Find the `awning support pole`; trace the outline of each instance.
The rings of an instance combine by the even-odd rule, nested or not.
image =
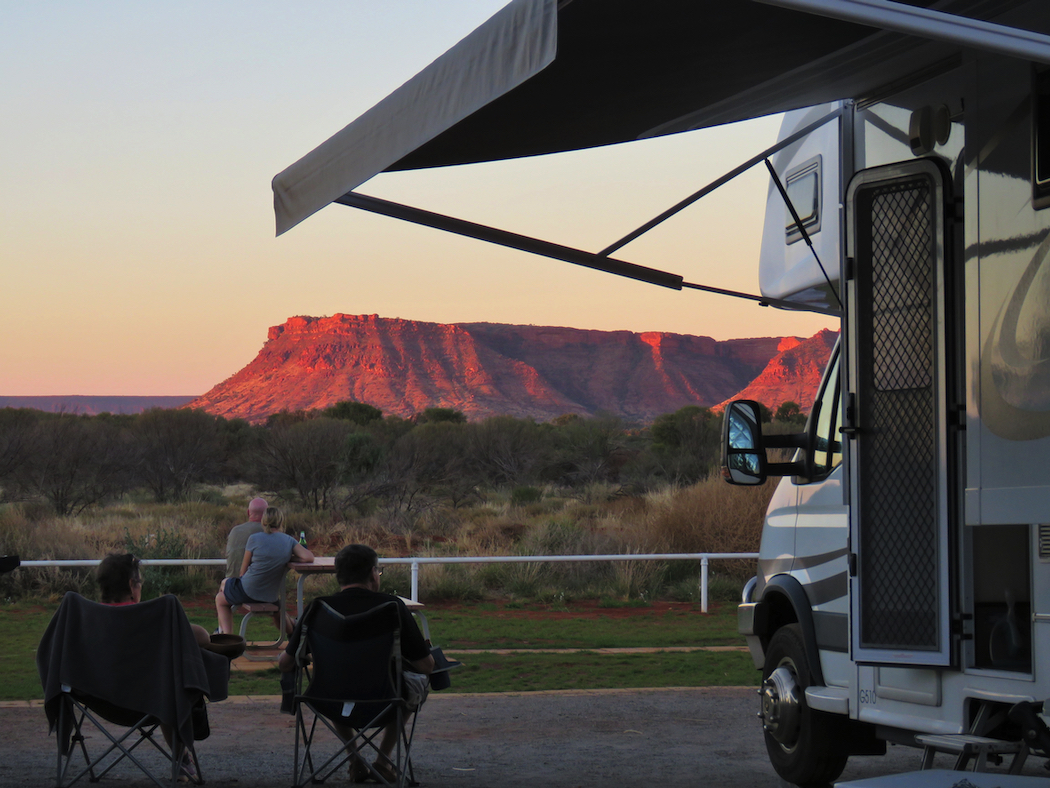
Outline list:
[[[333,201],[340,204],[508,247],[657,285],[679,290],[686,288],[753,301],[763,306],[776,306],[799,311],[811,311],[826,314],[838,313],[794,302],[704,285],[686,282],[681,276],[634,264],[495,228],[354,192],[350,192]]]
[[[774,154],[791,145],[842,114],[842,110],[838,109],[810,124],[755,156],[673,206],[638,228],[599,252],[598,255],[604,257],[624,246],[700,199]]]
[[[677,290],[682,290],[683,277],[678,275],[602,256],[538,239],[411,207],[350,191],[333,202],[423,225],[597,270]]]

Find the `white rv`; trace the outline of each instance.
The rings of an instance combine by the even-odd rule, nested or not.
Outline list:
[[[782,475],[764,522],[758,571],[740,607],[740,628],[762,673],[761,714],[771,760],[784,779],[805,785],[837,778],[849,754],[878,752],[885,739],[960,754],[1007,753],[1046,746],[1034,704],[1050,697],[1050,74],[1021,60],[978,55],[954,58],[895,83],[885,93],[788,113],[781,139],[823,120],[823,124],[774,155],[760,266],[762,292],[778,299],[842,303],[842,333],[802,436],[763,436],[755,403],[734,403],[726,412],[724,475],[733,483],[757,483],[768,475]],[[797,447],[792,463],[766,463],[765,447]]]
[[[674,289],[704,289],[784,308],[821,311],[843,317],[841,338],[803,436],[763,437],[756,409],[743,402],[727,409],[726,474],[740,484],[783,474],[765,521],[759,571],[740,610],[741,626],[763,675],[762,718],[771,760],[784,779],[803,784],[833,780],[851,753],[877,752],[889,741],[929,745],[931,752],[970,748],[980,757],[1032,747],[1050,753],[1034,704],[1050,695],[1050,263],[1050,1],[1038,0],[515,0],[398,90],[275,177],[273,186],[278,235],[334,202]],[[782,141],[598,252],[573,248],[364,195],[356,189],[378,173],[546,154],[691,130],[786,111]],[[772,173],[757,295],[730,293],[622,259],[631,241],[747,169],[767,162]],[[790,464],[768,464],[764,448],[776,444],[798,450]]]

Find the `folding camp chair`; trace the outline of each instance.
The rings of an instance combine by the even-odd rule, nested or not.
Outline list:
[[[363,614],[343,616],[318,599],[305,614],[296,661],[296,733],[293,784],[297,788],[311,782],[322,782],[339,770],[345,768],[356,754],[361,764],[368,764],[362,753],[370,749],[386,766],[395,768],[396,781],[391,782],[372,765],[368,765],[369,774],[383,785],[416,785],[412,771],[410,753],[415,725],[415,705],[403,698],[403,681],[400,645],[400,621],[397,604],[391,601]],[[392,764],[380,755],[378,739],[384,727],[391,722],[395,724],[398,736]],[[340,747],[324,761],[315,752],[315,738],[325,727],[340,741]],[[313,718],[308,728],[305,711],[312,712]]]
[[[37,654],[37,665],[45,695],[45,709],[51,730],[57,732],[56,787],[65,788],[86,776],[95,783],[125,759],[136,766],[158,786],[175,785],[183,772],[184,756],[192,766],[194,783],[204,783],[193,740],[206,734],[205,697],[219,701],[226,697],[230,664],[225,657],[199,649],[184,611],[175,596],[165,596],[143,603],[116,607],[98,604],[71,592],[66,594],[42,639]],[[172,743],[169,748],[157,730],[163,726],[169,729]],[[95,728],[104,738],[101,752],[91,739]],[[137,749],[148,741],[160,754],[159,759],[149,747]],[[170,781],[161,780],[165,771],[170,771]],[[83,767],[76,763],[82,755]]]

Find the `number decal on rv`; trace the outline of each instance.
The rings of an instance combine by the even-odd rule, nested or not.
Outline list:
[[[874,690],[860,690],[860,703],[863,705],[873,705],[877,703],[877,696]]]

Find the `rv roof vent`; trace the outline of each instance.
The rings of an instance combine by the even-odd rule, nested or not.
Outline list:
[[[1039,524],[1038,529],[1038,552],[1040,560],[1050,560],[1050,524]]]

